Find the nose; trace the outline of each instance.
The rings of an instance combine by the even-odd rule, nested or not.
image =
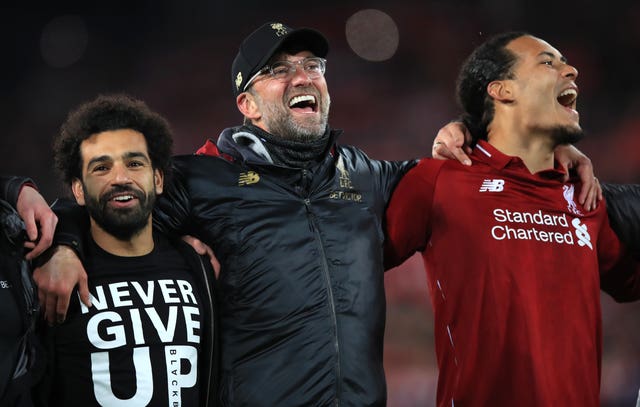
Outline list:
[[[295,66],[295,71],[291,79],[291,82],[294,86],[299,85],[306,85],[311,83],[313,79],[309,78],[309,77],[304,68],[301,64],[297,64],[299,65]]]
[[[129,170],[126,165],[120,163],[116,163],[113,167],[113,184],[126,184],[131,182],[131,178],[129,172]]]
[[[574,79],[577,78],[578,74],[578,70],[573,66],[568,64],[566,64],[563,71],[563,76]]]

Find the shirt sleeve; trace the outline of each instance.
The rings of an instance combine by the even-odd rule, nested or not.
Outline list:
[[[182,235],[192,233],[188,228],[191,211],[191,201],[187,182],[187,166],[188,162],[183,162],[178,159],[174,159],[173,165],[170,178],[165,184],[163,193],[159,197],[154,208],[153,217],[154,226],[159,230],[169,235]]]
[[[444,161],[429,159],[422,159],[419,164],[408,172],[400,181],[394,191],[386,211],[385,226],[386,235],[385,244],[385,269],[397,266],[417,251],[425,248],[431,234],[431,216],[437,178]]]
[[[14,208],[16,208],[18,197],[22,187],[26,184],[35,188],[35,183],[30,179],[25,177],[13,176],[0,176],[0,198],[6,201]]]

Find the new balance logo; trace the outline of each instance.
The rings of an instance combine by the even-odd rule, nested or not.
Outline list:
[[[259,182],[260,178],[259,174],[253,171],[250,171],[246,172],[240,173],[238,181],[238,186],[244,186],[252,184]]]
[[[504,190],[504,187],[505,181],[501,179],[485,179],[482,184],[479,190],[479,192],[500,192]]]

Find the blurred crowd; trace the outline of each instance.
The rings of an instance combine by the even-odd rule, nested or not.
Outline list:
[[[490,0],[470,1],[325,1],[313,4],[286,0],[277,2],[220,2],[135,1],[67,7],[49,5],[39,9],[2,7],[0,30],[4,48],[1,107],[3,128],[0,140],[0,173],[29,175],[34,178],[49,201],[66,192],[52,169],[51,140],[70,109],[100,93],[124,91],[142,99],[170,120],[176,137],[176,152],[190,154],[208,138],[215,139],[221,129],[240,122],[229,83],[231,62],[241,39],[262,22],[281,20],[294,27],[309,26],[322,30],[331,42],[326,74],[332,99],[331,126],[346,130],[340,142],[358,145],[374,158],[398,159],[429,155],[433,139],[439,127],[459,115],[454,96],[455,77],[464,57],[488,35],[506,30],[523,30],[546,39],[556,46],[580,72],[578,108],[587,137],[578,147],[592,158],[598,178],[611,182],[640,183],[640,83],[635,77],[640,55],[640,3],[608,1],[605,8],[601,2],[585,1],[578,5],[563,2]],[[385,356],[390,406],[428,406],[434,404],[437,370],[434,358],[431,304],[421,261],[416,258],[386,275],[388,305]],[[603,295],[604,343],[601,398],[605,407],[634,405],[640,386],[640,304],[617,304]],[[397,30],[397,46],[385,61],[363,59],[361,51],[352,49],[354,29],[364,47],[381,47],[379,40],[395,35],[388,25],[371,31],[363,21],[346,31],[347,23],[356,12],[376,8],[391,18]]]

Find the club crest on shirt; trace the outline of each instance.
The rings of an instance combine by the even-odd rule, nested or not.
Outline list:
[[[578,209],[577,205],[574,200],[575,189],[574,185],[563,185],[563,196],[565,200],[566,200],[568,204],[567,209],[572,213],[576,215],[583,216],[583,213]]]

